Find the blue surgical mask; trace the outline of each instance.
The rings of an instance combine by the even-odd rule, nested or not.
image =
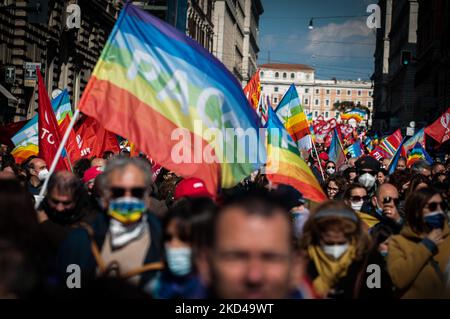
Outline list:
[[[187,275],[191,272],[192,268],[192,262],[191,257],[192,253],[191,248],[187,247],[171,248],[166,247],[166,256],[168,267],[173,274],[180,277]]]
[[[436,229],[441,229],[445,226],[444,225],[446,219],[444,214],[440,211],[435,211],[423,217],[425,223],[431,230]]]
[[[375,208],[375,211],[379,216],[383,216],[383,209],[378,206],[378,203]]]
[[[382,257],[386,258],[388,254],[388,251],[380,251],[380,253]]]

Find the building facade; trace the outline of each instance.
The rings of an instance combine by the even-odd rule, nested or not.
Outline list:
[[[334,118],[339,116],[339,111],[334,108],[334,102],[352,101],[355,105],[359,104],[368,107],[371,112],[373,107],[372,84],[370,81],[364,81],[336,80],[338,79],[327,80],[315,79],[315,69],[305,64],[280,64],[271,63],[259,65],[262,92],[265,96],[269,96],[271,106],[275,108],[291,84],[294,83],[302,103],[305,112],[315,118],[321,115],[326,119]],[[368,124],[371,125],[370,114],[368,116],[369,120]]]
[[[6,71],[0,80],[0,84],[8,90],[17,101],[13,108],[8,107],[5,113],[4,101],[1,102],[1,120],[6,122],[28,118],[34,115],[37,108],[37,89],[33,81],[29,82],[27,78],[31,71],[26,67],[31,63],[40,63],[42,72],[45,77],[45,83],[50,95],[53,90],[67,88],[73,105],[77,105],[81,94],[84,89],[122,6],[121,1],[93,0],[69,1],[40,1],[45,7],[38,16],[34,8],[36,1],[10,1],[10,6],[0,9],[0,68]],[[70,16],[67,7],[74,3],[78,4],[81,10],[81,19],[80,28],[69,28],[66,22]],[[12,71],[15,76],[7,77],[5,73],[9,75]]]
[[[214,27],[214,35],[213,54],[235,75],[239,82],[245,84],[256,70],[256,63],[259,50],[258,43],[258,36],[259,16],[264,12],[260,0],[214,0],[214,17],[213,21]]]

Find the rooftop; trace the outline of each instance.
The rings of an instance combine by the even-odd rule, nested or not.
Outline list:
[[[315,71],[313,70],[315,69],[310,66],[303,64],[292,64],[274,63],[268,63],[264,64],[258,66],[261,68],[272,69],[282,70],[309,71]]]

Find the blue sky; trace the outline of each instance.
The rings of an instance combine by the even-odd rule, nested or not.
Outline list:
[[[260,51],[257,63],[262,64],[268,62],[268,54],[270,50],[270,61],[282,63],[297,63],[308,64],[316,69],[316,77],[322,79],[329,79],[333,77],[340,79],[369,79],[373,72],[373,56],[375,48],[375,39],[376,29],[369,29],[366,24],[367,17],[362,16],[371,14],[366,12],[367,5],[379,2],[374,0],[261,0],[264,8],[264,12],[260,20],[260,31],[259,35]],[[309,31],[308,26],[311,17],[323,17],[314,20],[314,29]],[[352,16],[344,18],[327,18],[337,16]]]

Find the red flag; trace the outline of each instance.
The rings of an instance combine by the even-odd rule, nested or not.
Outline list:
[[[444,143],[448,140],[450,139],[450,108],[448,108],[446,112],[439,117],[434,123],[429,126],[425,128],[425,133],[429,136],[431,137],[435,140],[440,144]]]
[[[73,129],[73,127],[71,131],[70,131],[68,139],[65,146],[66,152],[67,150],[67,155],[73,167],[73,163],[82,157],[81,155],[81,151],[78,146],[75,133]],[[69,114],[67,114],[64,119],[59,125],[59,128],[60,136],[64,136],[63,135],[67,129],[70,123],[71,119]]]
[[[246,97],[252,107],[256,110],[257,107],[260,99],[261,91],[260,79],[259,70],[257,70],[243,90]]]
[[[37,67],[38,85],[38,122],[39,144],[39,157],[45,161],[48,167],[50,167],[61,141],[57,121],[41,75],[40,69]],[[59,158],[55,170],[66,170],[67,168],[62,158]]]
[[[98,121],[91,117],[85,115],[82,119],[76,123],[75,133],[77,141],[82,157],[101,157],[105,151],[111,151],[117,154],[120,150],[119,144],[115,134],[105,130]]]

